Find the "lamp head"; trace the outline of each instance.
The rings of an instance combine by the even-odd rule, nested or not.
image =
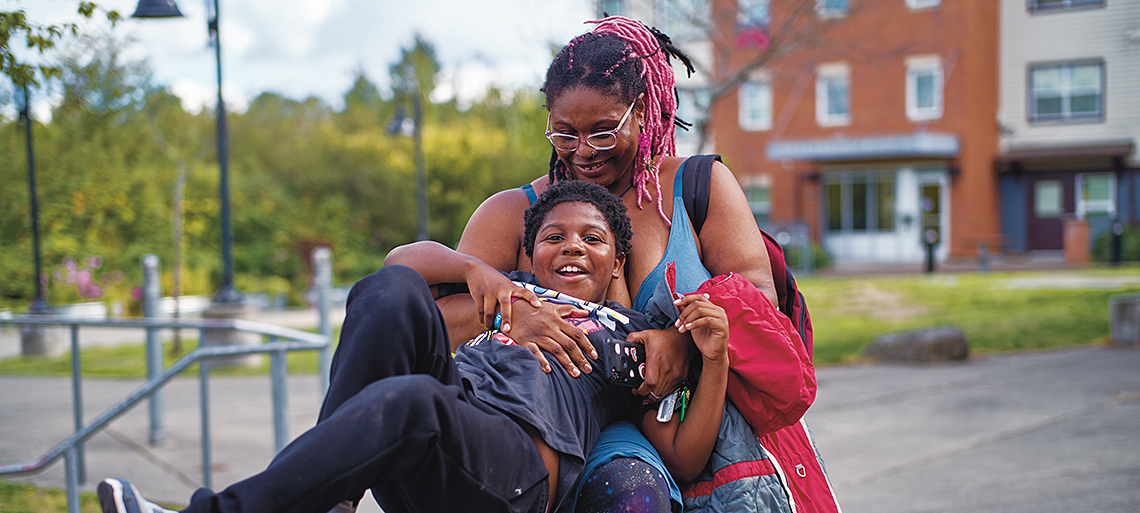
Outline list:
[[[140,0],[135,12],[132,16],[134,18],[161,18],[182,17],[183,15],[178,8],[174,0]]]

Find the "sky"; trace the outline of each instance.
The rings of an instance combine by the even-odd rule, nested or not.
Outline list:
[[[219,0],[222,57],[223,91],[228,108],[240,111],[262,92],[273,92],[298,101],[314,95],[339,108],[359,69],[383,92],[387,90],[389,66],[398,60],[401,47],[410,47],[417,32],[434,45],[444,73],[436,99],[458,95],[461,100],[476,97],[490,84],[505,88],[538,87],[552,57],[550,48],[592,28],[582,23],[594,18],[591,0],[417,0],[409,3],[390,0]],[[138,0],[102,0],[95,3],[125,16],[114,32],[135,39],[128,56],[149,61],[156,83],[169,86],[191,112],[214,104],[217,92],[216,59],[208,43],[205,1],[175,0],[184,17],[169,19],[132,19]],[[3,10],[23,10],[36,23],[78,22],[77,0],[0,0]],[[38,101],[37,113],[47,107]]]

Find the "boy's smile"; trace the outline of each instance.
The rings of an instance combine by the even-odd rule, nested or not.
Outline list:
[[[609,284],[621,274],[625,256],[616,255],[615,242],[605,218],[591,203],[569,201],[557,205],[547,214],[537,232],[532,259],[532,271],[539,285],[585,300],[600,303],[604,300]]]

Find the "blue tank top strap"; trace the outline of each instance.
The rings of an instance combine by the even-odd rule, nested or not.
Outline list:
[[[527,195],[531,205],[533,205],[537,200],[537,196],[535,192],[532,184],[528,183],[519,188],[524,190]]]
[[[673,207],[672,224],[665,254],[657,265],[642,282],[633,304],[633,309],[649,316],[652,323],[657,324],[666,322],[663,316],[675,318],[677,314],[672,306],[672,299],[664,278],[667,262],[676,261],[677,277],[677,293],[686,293],[694,291],[711,275],[701,263],[690,221],[682,199],[683,182],[682,178],[687,160],[677,169],[673,189]]]

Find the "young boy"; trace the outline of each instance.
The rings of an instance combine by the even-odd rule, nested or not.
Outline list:
[[[669,465],[694,459],[707,460],[719,428],[727,378],[727,321],[723,311],[699,294],[679,299],[681,331],[690,331],[703,356],[703,372],[683,424],[678,414],[663,424],[630,391],[607,382],[601,372],[572,377],[560,368],[547,373],[535,365],[532,353],[494,331],[460,347],[452,358],[443,322],[427,285],[467,280],[482,263],[438,245],[428,261],[411,262],[423,276],[403,266],[389,265],[358,283],[350,294],[341,347],[358,348],[355,352],[336,351],[330,387],[318,424],[285,448],[265,471],[216,493],[204,488],[195,493],[186,512],[325,512],[344,499],[358,499],[367,488],[386,511],[564,511],[585,458],[603,426],[632,412],[644,414],[638,420]],[[631,235],[624,206],[603,188],[583,182],[567,182],[551,188],[526,213],[527,254],[532,259],[533,283],[589,302],[602,303],[610,283],[621,274]],[[595,307],[589,317],[575,319],[601,355],[604,340],[649,328],[641,315],[617,306]],[[146,513],[162,511],[144,500],[127,481],[109,478],[98,486],[103,513]],[[629,317],[628,325],[608,320]]]

